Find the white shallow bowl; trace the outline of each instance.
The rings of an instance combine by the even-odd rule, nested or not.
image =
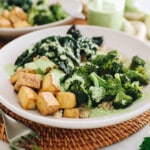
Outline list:
[[[68,17],[62,20],[46,24],[42,25],[35,26],[24,28],[0,28],[0,38],[7,39],[12,39],[24,34],[28,33],[33,31],[42,29],[54,26],[63,25],[64,25],[74,20],[75,18],[72,16],[68,16]],[[70,1],[62,0],[58,0],[63,7],[63,8],[68,9],[70,10],[71,8],[74,12],[81,13],[82,9],[82,4],[78,1],[80,0],[68,0]],[[51,0],[47,0],[49,1],[49,3],[50,5],[52,1]]]
[[[0,54],[0,102],[13,112],[25,118],[42,124],[63,128],[71,128],[80,129],[95,128],[107,126],[115,124],[120,123],[127,120],[137,116],[144,112],[150,108],[150,95],[149,93],[150,89],[150,85],[144,88],[144,94],[146,95],[142,100],[138,100],[129,107],[124,110],[126,111],[118,111],[118,113],[93,118],[83,119],[73,119],[63,118],[57,119],[50,116],[42,116],[39,112],[34,110],[32,111],[22,109],[18,102],[17,96],[13,89],[13,87],[9,81],[9,76],[5,69],[8,64],[14,63],[17,57],[30,45],[42,39],[51,35],[65,35],[70,26],[62,26],[60,27],[54,27],[33,32],[25,35],[16,39],[9,43],[1,49]],[[150,51],[150,47],[146,44],[140,41],[133,37],[131,37],[124,33],[106,28],[97,27],[93,26],[85,26],[82,25],[77,27],[81,32],[84,35],[88,37],[97,36],[104,36],[104,44],[109,48],[118,50],[130,59],[133,55],[138,55],[146,61],[149,61]],[[150,68],[148,71],[150,72]]]

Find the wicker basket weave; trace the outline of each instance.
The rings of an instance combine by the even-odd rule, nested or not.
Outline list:
[[[150,110],[147,111],[141,115],[128,121],[115,125],[101,128],[93,129],[66,129],[51,127],[43,125],[30,121],[19,116],[10,111],[5,107],[1,104],[0,103],[0,108],[6,113],[16,119],[22,122],[33,129],[39,136],[40,134],[40,140],[35,142],[40,146],[42,150],[93,150],[111,145],[124,139],[135,133],[145,126],[147,124],[150,122]],[[7,141],[7,139],[3,122],[2,123],[2,118],[0,118],[0,139]]]

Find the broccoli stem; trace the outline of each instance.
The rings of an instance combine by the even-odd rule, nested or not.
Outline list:
[[[89,77],[93,82],[94,84],[94,86],[98,87],[102,86],[102,87],[106,88],[106,86],[107,82],[99,76],[94,72],[90,74]]]

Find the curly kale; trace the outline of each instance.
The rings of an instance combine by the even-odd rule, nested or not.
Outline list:
[[[24,66],[26,63],[31,62],[32,62],[34,57],[39,56],[45,56],[55,63],[56,65],[66,73],[71,75],[75,68],[81,64],[83,60],[82,59],[83,57],[87,60],[91,59],[95,54],[98,49],[98,47],[95,43],[94,44],[90,38],[87,38],[81,37],[77,40],[74,39],[71,34],[67,34],[66,36],[54,36],[48,37],[40,41],[33,45],[29,48],[22,54],[18,57],[15,63],[16,66],[19,67]]]
[[[80,31],[80,30],[77,29],[75,25],[73,25],[68,29],[67,34],[71,35],[76,41],[79,37],[82,37],[82,35]]]
[[[77,29],[75,25],[70,26],[72,27],[67,31],[67,34],[71,35],[76,41],[78,38],[84,37],[85,38],[81,33],[80,30]],[[93,43],[99,46],[101,46],[103,42],[103,37],[101,36],[97,37],[93,37],[91,38],[92,42]]]

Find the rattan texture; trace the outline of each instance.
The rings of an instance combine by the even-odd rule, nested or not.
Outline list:
[[[41,150],[94,150],[108,146],[109,146],[122,140],[137,132],[147,124],[150,122],[150,110],[149,110],[137,117],[122,123],[115,125],[101,128],[91,129],[65,129],[52,127],[43,125],[30,121],[19,116],[15,114],[9,110],[1,104],[0,103],[0,108],[6,113],[17,120],[24,123],[25,124],[33,129],[40,136],[40,140],[36,141],[39,146],[40,144]],[[2,118],[0,118],[0,139],[6,141],[7,141],[7,139],[3,122],[2,123]]]

